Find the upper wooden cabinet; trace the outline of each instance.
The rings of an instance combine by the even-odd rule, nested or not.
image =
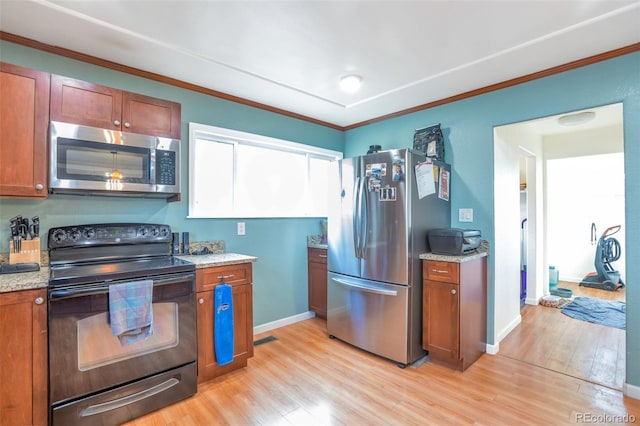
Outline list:
[[[51,76],[51,120],[142,134],[180,139],[181,127],[181,105],[177,103],[87,82],[56,75]]]
[[[49,112],[49,88],[50,74],[5,63],[0,63],[0,196],[47,197],[47,147]]]

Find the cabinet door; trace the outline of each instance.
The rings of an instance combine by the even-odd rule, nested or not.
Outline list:
[[[314,312],[318,317],[326,319],[327,307],[327,249],[308,248],[308,299],[309,309]]]
[[[47,319],[46,288],[37,290],[21,291],[0,294],[0,339],[4,348],[0,353],[0,421],[1,425],[46,425],[48,408],[47,395]]]
[[[147,96],[128,92],[123,92],[123,130],[142,134],[180,139],[181,129],[181,106],[177,103]]]
[[[0,85],[1,89],[0,108],[0,196],[47,197],[47,150],[49,111],[49,74],[9,64],[0,63]]]
[[[56,75],[52,75],[51,80],[51,120],[96,127],[111,130],[121,130],[122,104],[122,91],[117,89]]]
[[[423,346],[430,354],[439,359],[454,361],[459,360],[459,286],[455,284],[425,280],[423,287]]]
[[[214,290],[197,292],[198,342],[198,382],[203,382],[243,367],[247,366],[247,359],[253,356],[253,322],[252,299],[252,284],[232,286],[234,322],[234,358],[232,362],[221,367],[216,363],[214,332]]]

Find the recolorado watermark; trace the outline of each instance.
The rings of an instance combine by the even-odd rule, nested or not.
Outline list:
[[[576,413],[576,422],[579,423],[602,424],[615,423],[613,424],[628,423],[636,423],[636,416],[627,414],[621,415],[602,414],[582,413]]]

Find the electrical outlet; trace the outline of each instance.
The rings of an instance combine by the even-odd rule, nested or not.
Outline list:
[[[473,209],[471,208],[460,208],[459,211],[459,221],[462,222],[473,222]]]
[[[245,222],[238,222],[237,225],[237,235],[245,235]]]

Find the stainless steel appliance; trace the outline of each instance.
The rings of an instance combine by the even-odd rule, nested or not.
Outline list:
[[[197,391],[197,346],[195,290],[195,265],[171,256],[172,233],[168,225],[123,223],[73,226],[49,229],[48,238],[50,277],[48,292],[50,425],[116,425],[192,395]],[[152,334],[145,339],[125,346],[112,332],[109,322],[109,286],[116,284],[140,281],[152,279]]]
[[[335,193],[330,203],[328,227],[328,297],[327,324],[329,335],[404,365],[414,362],[424,355],[421,343],[422,281],[420,253],[426,252],[426,234],[429,229],[450,226],[449,180],[450,166],[444,163],[421,164],[418,179],[415,170],[416,164],[425,162],[425,157],[406,149],[386,151],[338,161],[330,188]]]
[[[93,193],[105,195],[130,195],[154,197],[167,197],[180,193],[180,140],[104,129],[53,121],[50,124],[50,168],[49,191],[53,193]]]

